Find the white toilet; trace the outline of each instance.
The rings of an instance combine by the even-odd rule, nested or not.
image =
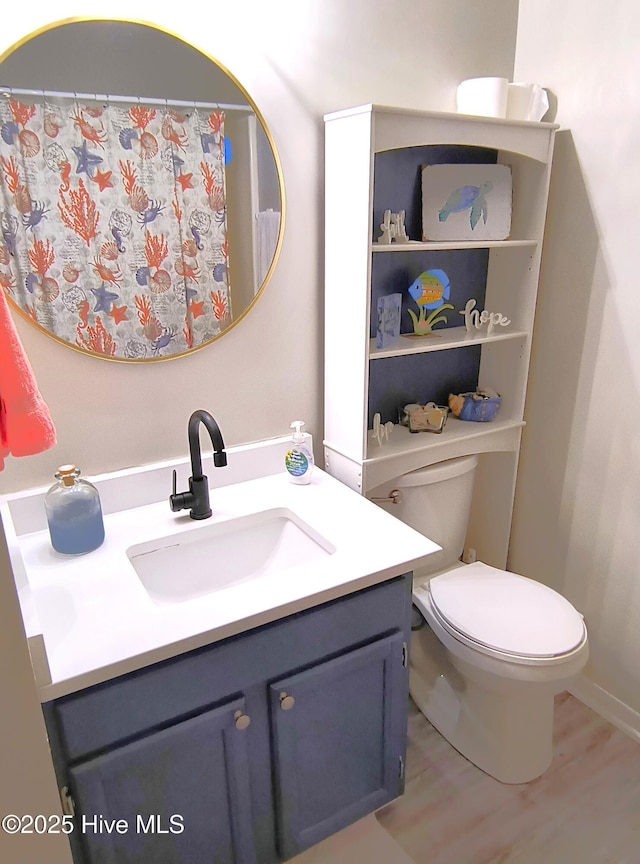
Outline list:
[[[415,613],[410,652],[410,693],[422,713],[459,752],[488,774],[505,783],[525,783],[544,773],[552,761],[554,696],[566,689],[571,679],[583,669],[588,657],[587,633],[583,618],[565,598],[542,583],[480,563],[461,564],[477,457],[467,456],[439,463],[399,477],[370,493],[370,497],[386,497],[393,488],[401,492],[399,503],[382,506],[444,548],[434,556],[428,570],[414,573],[413,602],[420,614]]]

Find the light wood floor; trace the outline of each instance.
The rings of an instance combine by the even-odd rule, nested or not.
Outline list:
[[[555,757],[546,774],[528,784],[506,786],[487,776],[454,750],[410,703],[406,790],[403,797],[294,858],[289,864],[640,864],[640,746],[567,693],[557,697],[555,716]]]
[[[487,776],[455,751],[411,704],[405,795],[376,813],[378,822],[402,849],[401,860],[407,856],[416,864],[640,864],[640,746],[567,693],[557,697],[555,719],[555,757],[546,774],[528,784],[506,786]]]

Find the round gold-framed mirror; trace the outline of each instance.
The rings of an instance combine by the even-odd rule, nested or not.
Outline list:
[[[221,63],[176,35],[147,22],[106,19],[75,19],[54,23],[13,45],[0,59],[0,285],[13,307],[26,319],[59,342],[96,357],[133,362],[163,360],[191,353],[224,336],[253,308],[273,273],[282,243],[285,205],[282,170],[273,139],[255,103],[237,79]]]

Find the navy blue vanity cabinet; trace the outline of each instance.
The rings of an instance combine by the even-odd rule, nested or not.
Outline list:
[[[75,812],[75,830],[70,836],[75,864],[278,864],[402,794],[408,703],[407,648],[410,630],[411,580],[408,574],[58,699],[43,706],[58,780]]]
[[[80,830],[88,861],[94,864],[105,862],[152,862],[156,864],[191,864],[198,861],[243,864],[257,864],[252,825],[249,785],[247,731],[243,726],[244,700],[238,699],[104,753],[70,768],[69,775],[75,801],[85,821]],[[122,819],[121,834],[115,827],[109,831],[109,821]]]
[[[407,718],[407,703],[402,661],[404,634],[399,633],[270,684],[270,695],[278,834],[283,858],[289,858],[369,813],[401,794],[403,787],[403,769],[404,749],[399,753],[398,742],[402,740]]]

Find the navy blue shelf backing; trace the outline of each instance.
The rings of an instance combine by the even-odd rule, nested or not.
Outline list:
[[[372,257],[372,287],[370,337],[375,338],[377,330],[377,300],[382,296],[398,293],[402,294],[401,334],[414,333],[413,322],[409,314],[409,308],[418,314],[420,309],[408,293],[408,288],[423,271],[435,269],[443,270],[449,278],[451,294],[447,302],[455,306],[454,310],[445,310],[447,322],[437,324],[433,332],[444,328],[464,326],[464,317],[460,314],[469,298],[475,298],[478,310],[484,310],[489,249],[469,249],[469,250],[374,253]]]
[[[447,405],[448,394],[474,391],[478,385],[480,358],[480,345],[475,345],[451,350],[446,350],[427,353],[406,355],[370,361],[368,424],[370,430],[373,426],[373,415],[380,412],[382,422],[399,423],[399,412],[406,404],[415,403],[423,404],[432,401],[440,405]]]
[[[405,404],[433,402],[446,406],[449,394],[475,390],[478,384],[481,347],[477,345],[439,351],[370,360],[368,428],[372,427],[374,413],[380,413],[382,422],[399,422],[399,413]],[[375,338],[377,330],[377,301],[382,296],[397,293],[402,295],[401,334],[413,333],[413,323],[408,310],[418,313],[418,307],[408,293],[408,287],[425,270],[442,269],[449,277],[451,310],[445,310],[448,322],[436,324],[434,331],[463,326],[464,320],[460,313],[469,299],[473,297],[479,310],[484,310],[489,249],[465,249],[403,252],[374,252],[372,258],[370,337]],[[374,164],[373,241],[377,241],[385,209],[396,213],[405,209],[405,226],[410,239],[419,241],[422,237],[422,168],[426,165],[455,163],[476,164],[496,164],[497,152],[493,149],[464,146],[445,145],[403,148],[376,153]]]
[[[374,163],[373,241],[381,234],[379,227],[386,209],[396,213],[405,210],[405,225],[410,240],[422,240],[422,202],[421,169],[427,165],[456,163],[473,164],[495,164],[497,160],[497,151],[487,148],[456,145],[439,145],[402,148],[375,153]]]

